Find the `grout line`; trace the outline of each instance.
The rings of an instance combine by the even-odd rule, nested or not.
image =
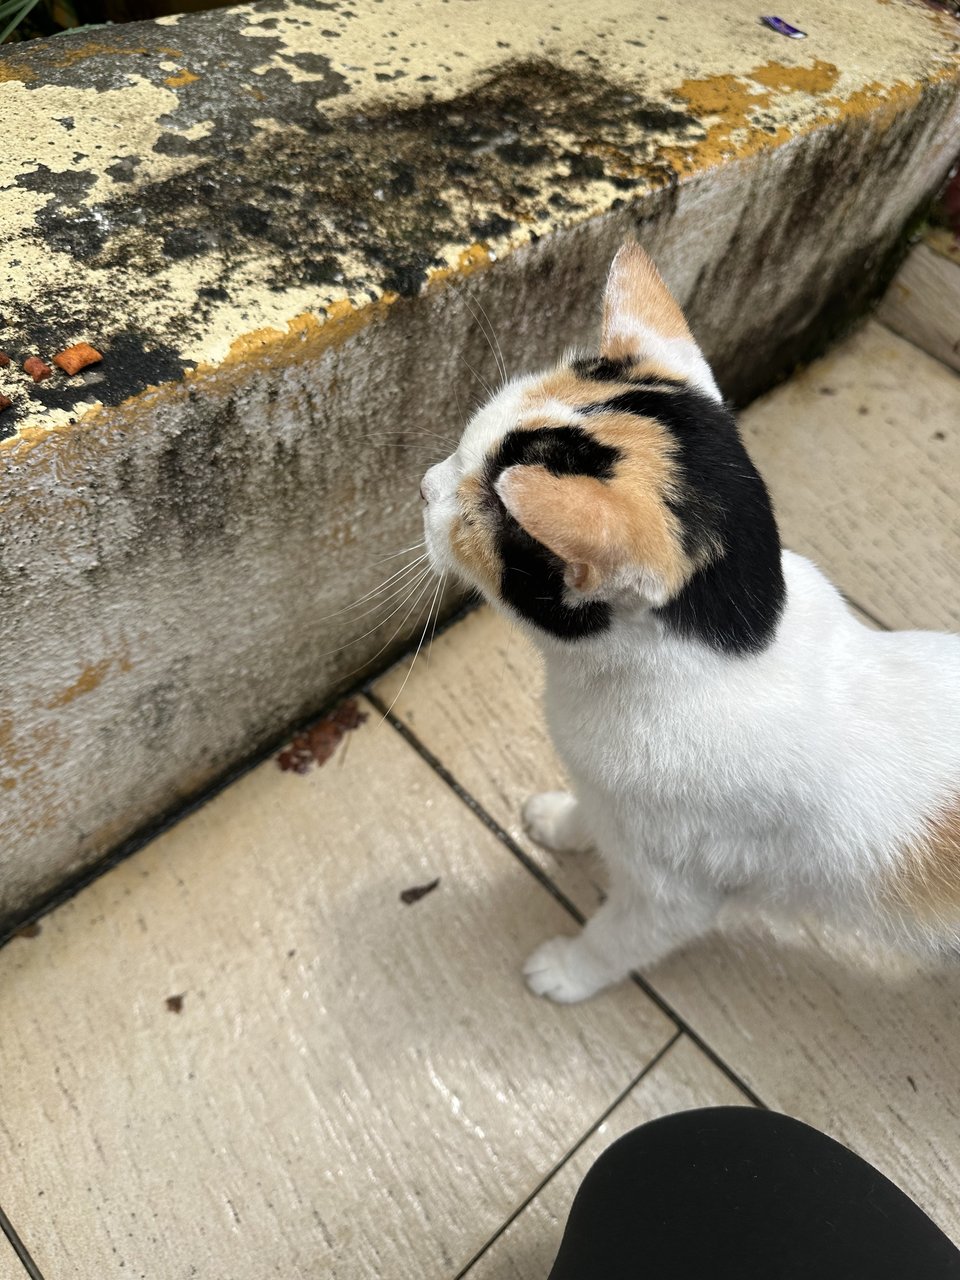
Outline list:
[[[522,864],[525,868],[554,898],[565,911],[582,927],[587,919],[573,902],[480,804],[395,713],[388,711],[379,695],[369,687],[364,692],[368,699],[408,744],[473,813]],[[770,1108],[735,1070],[718,1054],[644,977],[633,973],[632,980],[681,1032],[685,1032],[710,1061],[757,1107],[766,1110]]]
[[[722,1074],[757,1108],[763,1110],[771,1110],[769,1106],[723,1058],[713,1049],[654,987],[641,975],[634,973],[632,979],[656,1006],[679,1027]]]
[[[616,1109],[628,1098],[630,1094],[664,1058],[683,1036],[683,1031],[677,1030],[608,1106],[522,1201],[513,1210],[494,1233],[456,1274],[452,1280],[462,1280],[481,1258],[505,1233],[512,1224],[597,1131]]]
[[[44,1280],[42,1274],[0,1205],[0,1229],[7,1239],[18,1258],[23,1265],[30,1280]]]
[[[367,698],[407,743],[438,775],[441,779],[490,831],[507,847],[529,872],[582,927],[587,919],[567,896],[479,803],[394,712],[389,711],[378,694],[369,687],[363,691]]]

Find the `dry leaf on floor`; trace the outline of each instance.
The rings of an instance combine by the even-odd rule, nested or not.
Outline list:
[[[313,764],[321,765],[331,758],[340,742],[348,732],[357,728],[367,719],[367,713],[360,711],[356,700],[350,699],[330,714],[294,738],[290,744],[277,757],[277,763],[282,770],[305,774]]]

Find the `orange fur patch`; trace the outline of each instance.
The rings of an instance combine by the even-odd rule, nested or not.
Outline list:
[[[938,921],[957,921],[960,917],[960,794],[926,825],[926,832],[906,849],[903,862],[886,886],[886,895],[898,912],[923,920]]]
[[[472,475],[462,480],[458,489],[460,514],[455,520],[450,533],[450,544],[454,555],[490,594],[496,595],[499,589],[501,566],[495,551],[492,531],[489,521],[483,518],[483,509],[487,502],[480,476]]]

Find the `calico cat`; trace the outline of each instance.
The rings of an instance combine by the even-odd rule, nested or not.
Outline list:
[[[950,945],[960,940],[960,637],[922,632],[882,633],[863,627],[821,572],[805,558],[781,549],[770,498],[677,304],[644,250],[630,242],[615,256],[606,287],[599,354],[569,358],[547,373],[514,379],[470,420],[455,453],[427,472],[422,485],[427,549],[436,570],[457,573],[531,636],[544,658],[548,726],[574,790],[532,796],[523,813],[531,836],[552,851],[599,850],[609,874],[609,896],[578,937],[547,940],[523,969],[534,993],[577,1002],[715,928],[721,906],[734,896],[748,908],[809,914],[910,943]]]

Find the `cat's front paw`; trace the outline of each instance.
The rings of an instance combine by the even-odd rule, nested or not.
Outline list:
[[[571,1003],[587,999],[607,984],[609,980],[604,976],[599,975],[578,938],[556,937],[540,946],[526,961],[523,971],[528,987],[535,995],[547,997],[559,1003]]]
[[[529,798],[523,806],[522,815],[525,828],[532,839],[542,846],[555,852],[573,852],[582,850],[587,843],[578,814],[578,803],[575,797],[568,792],[554,791],[537,794]]]

